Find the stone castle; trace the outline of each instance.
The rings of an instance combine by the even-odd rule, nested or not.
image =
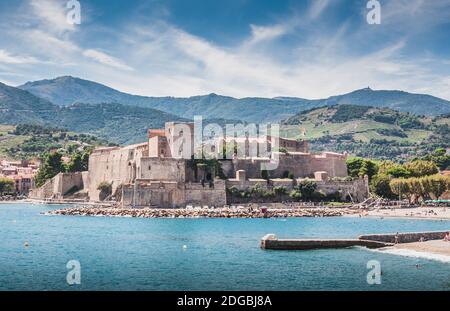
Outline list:
[[[168,122],[163,129],[149,129],[148,134],[148,142],[124,147],[97,148],[90,156],[88,172],[69,174],[60,174],[48,182],[42,187],[33,191],[31,196],[37,198],[63,198],[77,190],[78,196],[87,198],[91,201],[103,201],[105,197],[98,185],[108,183],[112,188],[107,199],[115,198],[123,207],[182,207],[189,205],[223,206],[230,202],[228,189],[232,187],[244,190],[259,185],[269,190],[277,186],[283,186],[290,190],[301,180],[306,178],[315,179],[319,190],[325,193],[339,192],[343,198],[350,198],[356,202],[364,200],[368,195],[367,179],[347,181],[342,180],[347,176],[346,155],[328,152],[314,154],[310,152],[307,141],[301,141],[277,138],[279,150],[271,150],[273,139],[269,136],[264,138],[240,137],[225,137],[208,148],[213,151],[226,150],[228,146],[240,145],[242,156],[234,154],[231,158],[212,161],[195,160],[193,156],[195,151],[194,123],[180,123]],[[256,145],[260,151],[263,144],[268,146],[265,154],[250,155],[250,146]],[[275,155],[278,159],[278,164],[275,169],[263,172],[265,167]]]

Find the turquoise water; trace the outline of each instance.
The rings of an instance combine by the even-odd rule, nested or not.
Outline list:
[[[278,219],[153,219],[45,216],[40,213],[60,206],[17,204],[0,204],[0,290],[397,290],[450,290],[450,263],[385,254],[360,248],[338,250],[296,251],[286,252],[260,250],[259,239],[267,233],[274,233],[281,237],[292,238],[332,237],[353,238],[363,233],[433,230],[449,230],[450,222],[397,219],[324,218]],[[383,273],[381,285],[367,285],[367,262],[374,259],[380,261]],[[76,259],[81,263],[81,285],[70,286],[66,283],[67,261]],[[29,242],[29,247],[24,246],[25,241]]]

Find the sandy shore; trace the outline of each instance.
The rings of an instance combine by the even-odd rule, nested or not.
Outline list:
[[[419,208],[408,208],[378,209],[369,211],[364,213],[364,216],[387,217],[395,217],[408,218],[425,219],[450,220],[450,208],[432,207],[421,207]]]
[[[433,240],[431,241],[411,243],[398,244],[392,247],[396,249],[411,250],[419,252],[424,252],[437,254],[441,255],[450,256],[450,242],[448,242],[441,240]]]
[[[398,244],[394,246],[381,249],[377,250],[382,252],[394,255],[425,259],[443,262],[446,263],[450,263],[450,242],[446,242],[442,240],[430,240],[432,241],[410,243]]]

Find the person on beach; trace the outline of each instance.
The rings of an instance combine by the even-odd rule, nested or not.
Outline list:
[[[398,244],[399,242],[399,233],[397,232],[395,236],[395,239],[394,244]]]
[[[445,236],[444,237],[444,241],[449,242],[450,240],[450,232],[447,232]]]

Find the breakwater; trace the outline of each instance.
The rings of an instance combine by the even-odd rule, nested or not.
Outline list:
[[[273,234],[268,234],[261,239],[260,243],[260,247],[264,249],[281,250],[299,250],[322,249],[332,248],[334,249],[361,246],[369,248],[380,248],[392,246],[396,244],[405,244],[417,242],[422,242],[434,240],[442,240],[448,231],[433,231],[429,232],[396,233],[361,235],[356,239],[279,239]]]
[[[438,240],[442,240],[447,232],[450,232],[448,231],[441,231],[421,232],[399,233],[377,234],[363,235],[358,238],[361,240],[367,240],[383,242],[390,243],[412,243],[421,241]]]
[[[298,208],[292,209],[271,209],[247,207],[206,208],[161,209],[157,208],[134,209],[95,207],[76,207],[72,208],[62,209],[51,211],[46,213],[47,215],[86,216],[125,217],[154,218],[276,218],[299,217],[334,217],[358,213],[358,211],[349,209],[337,208],[316,208],[302,209]]]
[[[367,240],[355,239],[278,239],[274,234],[269,234],[262,238],[260,243],[260,247],[264,249],[281,250],[301,250],[324,249],[332,249],[347,248],[357,246],[367,247],[372,249],[376,248],[380,248],[390,246],[393,244],[387,243]]]

